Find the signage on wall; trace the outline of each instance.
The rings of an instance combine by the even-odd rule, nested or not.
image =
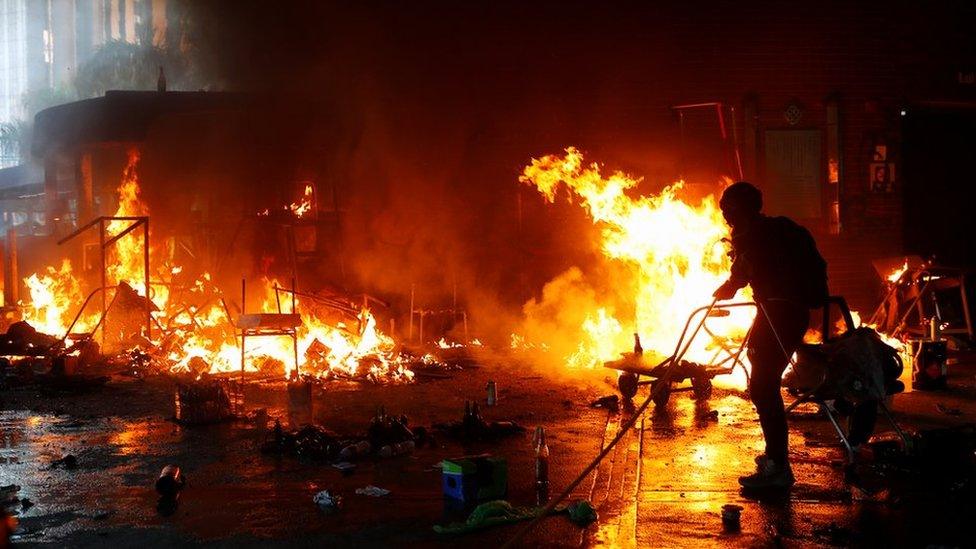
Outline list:
[[[785,119],[788,125],[795,126],[799,123],[803,115],[803,111],[800,105],[796,102],[791,102],[785,109],[783,113]]]
[[[894,163],[888,161],[887,145],[879,144],[874,147],[872,158],[872,162],[869,163],[869,174],[870,190],[873,192],[893,192],[896,181],[895,167]]]

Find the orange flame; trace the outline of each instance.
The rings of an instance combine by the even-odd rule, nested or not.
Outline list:
[[[887,281],[891,283],[897,283],[905,273],[908,269],[908,259],[906,259],[904,263],[901,267],[894,270],[886,277]]]
[[[312,184],[309,183],[305,185],[303,193],[299,200],[289,205],[288,209],[297,217],[302,218],[312,211],[314,190]]]
[[[578,342],[573,350],[563,346],[564,358],[569,367],[589,368],[616,358],[633,345],[632,332],[640,333],[643,348],[664,356],[671,354],[689,313],[710,301],[712,292],[728,277],[731,262],[722,239],[729,233],[715,199],[711,195],[694,205],[679,199],[684,182],[678,181],[656,195],[630,197],[640,180],[619,172],[603,175],[598,164],[584,165],[582,154],[571,146],[564,156],[547,156],[534,160],[524,170],[519,180],[538,189],[549,202],[553,202],[560,188],[577,198],[599,230],[601,252],[606,263],[614,265],[623,277],[612,281],[616,288],[599,287],[574,267],[547,285],[541,301],[533,301],[525,305],[530,327],[546,326],[550,329],[532,335],[544,340],[555,325],[565,324],[565,318],[539,320],[540,311],[557,309],[562,317],[568,307],[583,308],[582,318],[576,326],[561,326],[572,331],[572,338]],[[755,311],[737,308],[727,316],[709,320],[709,327],[715,338],[699,337],[686,355],[687,359],[708,364],[727,341],[744,338]],[[578,296],[575,303],[549,303],[566,299],[567,294]],[[513,337],[513,346],[525,344]]]
[[[221,295],[206,271],[194,280],[186,274],[183,265],[156,265],[154,272],[169,276],[168,284],[154,282],[152,300],[160,310],[153,315],[166,328],[157,343],[160,347],[159,359],[175,372],[212,373],[238,371],[241,366],[241,353],[235,328],[222,304]],[[303,315],[303,324],[297,329],[299,361],[302,373],[322,377],[341,375],[387,381],[410,381],[413,375],[406,367],[407,358],[399,353],[394,340],[381,332],[371,311],[364,308],[350,325],[321,317],[310,307]],[[63,335],[82,302],[81,284],[72,271],[70,260],[64,259],[59,269],[50,267],[25,279],[32,303],[25,307],[24,318],[41,332]],[[117,241],[112,248],[107,275],[110,286],[126,280],[139,292],[145,275],[143,233],[138,229]],[[248,339],[245,370],[257,371],[267,364],[282,365],[282,374],[288,375],[294,367],[295,357],[291,339],[262,337]],[[118,206],[114,217],[140,217],[149,215],[149,209],[140,196],[138,172],[139,152],[132,148],[118,188]],[[310,183],[305,187],[302,199],[288,208],[299,218],[312,211],[314,189]],[[191,281],[183,303],[171,303],[169,285],[177,276]],[[262,310],[276,310],[275,281],[264,280]],[[107,227],[109,237],[118,235],[134,221],[111,221]],[[82,319],[74,331],[88,331],[98,319],[94,314]]]

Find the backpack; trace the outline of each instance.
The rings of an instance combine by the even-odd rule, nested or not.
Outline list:
[[[826,262],[817,249],[816,243],[809,231],[800,225],[785,218],[779,218],[785,221],[780,224],[786,238],[787,245],[792,261],[793,279],[799,288],[799,292],[804,304],[810,308],[819,308],[824,306],[829,295],[827,280],[827,266]]]

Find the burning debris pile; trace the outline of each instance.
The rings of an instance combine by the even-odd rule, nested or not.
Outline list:
[[[7,355],[43,354],[43,349],[77,356],[82,352],[78,344],[101,346],[101,352],[114,362],[130,360],[143,375],[152,369],[198,378],[203,375],[241,372],[252,373],[281,378],[295,376],[296,357],[290,337],[249,338],[242,354],[239,322],[240,305],[224,296],[209,272],[196,272],[167,258],[167,242],[150,244],[141,231],[133,231],[132,219],[145,219],[150,210],[141,198],[137,170],[140,154],[132,150],[118,190],[118,207],[113,217],[105,218],[105,239],[113,244],[106,249],[105,290],[85,296],[82,289],[86,284],[67,258],[25,278],[31,301],[21,304],[23,320],[10,327],[5,345]],[[300,314],[300,324],[293,330],[298,348],[297,364],[303,377],[381,382],[408,382],[414,377],[408,366],[419,360],[402,351],[396,342],[378,328],[376,317],[363,303],[343,295],[297,294],[272,279],[263,279],[261,310],[281,312],[283,300]],[[284,212],[301,218],[313,207],[314,194],[310,188]],[[149,287],[148,300],[143,287]]]

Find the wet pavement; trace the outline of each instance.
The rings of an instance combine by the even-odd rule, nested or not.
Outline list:
[[[489,360],[479,367],[451,373],[450,378],[397,386],[327,384],[314,391],[316,421],[341,434],[363,432],[377,405],[408,416],[413,426],[460,419],[465,399],[484,399],[487,379],[499,381],[499,406],[481,409],[486,419],[514,420],[530,431],[493,443],[463,444],[438,436],[436,448],[423,447],[410,456],[363,462],[347,477],[331,466],[260,454],[259,447],[270,431],[252,420],[202,427],[184,427],[172,422],[174,380],[160,377],[143,380],[115,377],[104,387],[79,394],[45,394],[29,387],[0,392],[0,485],[17,484],[34,505],[20,512],[16,541],[21,545],[148,547],[195,543],[217,546],[322,545],[403,546],[458,545],[494,548],[510,538],[518,526],[502,526],[459,537],[435,535],[431,526],[463,519],[466,512],[444,502],[438,463],[441,459],[486,451],[509,461],[509,500],[514,505],[534,504],[531,428],[543,424],[548,432],[552,493],[560,492],[618,432],[629,410],[617,414],[587,406],[593,399],[615,392],[609,380],[567,381],[510,361]],[[896,497],[886,493],[870,497],[846,484],[840,448],[827,420],[807,412],[791,420],[791,457],[798,482],[788,496],[772,495],[756,500],[742,496],[735,479],[751,470],[763,443],[752,406],[739,391],[716,389],[709,402],[697,403],[687,394],[674,394],[665,410],[649,409],[596,470],[575,490],[574,497],[589,499],[598,509],[599,521],[582,530],[562,516],[549,517],[520,544],[527,546],[699,547],[703,546],[970,545],[970,532],[962,521],[973,515],[973,501],[956,501],[918,481]],[[893,407],[902,425],[918,429],[971,423],[976,416],[976,366],[954,365],[948,391],[898,395]],[[153,484],[161,469],[170,462],[181,466],[188,480],[174,514],[161,514]],[[246,390],[247,403],[287,422],[287,395],[284,383],[253,383]],[[343,496],[343,507],[337,514],[322,514],[311,499],[324,488]],[[724,533],[720,516],[723,504],[742,505],[741,531]],[[354,494],[367,484],[388,488],[392,494],[379,498]],[[53,464],[68,453],[77,457],[76,470]]]

